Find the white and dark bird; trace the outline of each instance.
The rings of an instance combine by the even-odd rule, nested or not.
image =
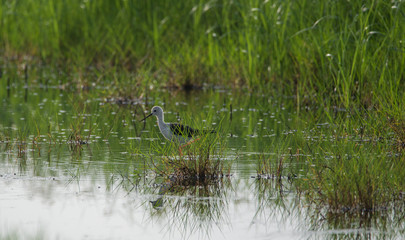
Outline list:
[[[176,123],[166,123],[164,120],[164,112],[162,108],[158,106],[154,106],[152,109],[150,114],[140,121],[145,120],[151,116],[157,116],[158,124],[160,131],[165,138],[172,142],[179,144],[185,144],[191,140],[201,135],[209,133],[215,133],[215,130],[200,130],[194,129],[188,126]]]

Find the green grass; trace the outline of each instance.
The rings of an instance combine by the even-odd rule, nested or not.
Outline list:
[[[326,206],[330,211],[337,212],[371,212],[384,210],[402,202],[403,189],[405,189],[404,174],[402,170],[405,163],[403,157],[388,156],[383,153],[379,156],[368,147],[351,144],[346,143],[332,148],[320,155],[318,159],[310,159],[309,163],[317,167],[311,167],[310,172],[312,177],[308,179],[309,189],[313,189],[311,198],[319,200],[322,204],[318,206]]]
[[[326,207],[332,212],[368,213],[384,211],[391,208],[403,207],[403,195],[405,187],[405,175],[402,170],[405,166],[405,161],[402,148],[397,139],[403,133],[404,129],[400,128],[392,130],[388,122],[380,122],[382,118],[376,117],[377,112],[362,114],[363,119],[350,118],[326,130],[326,136],[333,136],[333,140],[329,140],[324,143],[313,143],[302,149],[308,152],[306,174],[300,180],[298,185],[300,190],[305,189],[309,190],[309,199],[318,202],[320,206]],[[394,134],[393,131],[402,131]]]
[[[377,111],[352,114],[346,112],[335,115],[329,115],[331,124],[318,124],[310,114],[302,114],[300,119],[292,119],[297,122],[297,130],[289,135],[274,137],[278,141],[272,143],[264,152],[277,153],[266,157],[259,158],[257,164],[257,181],[280,183],[283,179],[289,181],[284,181],[284,186],[290,189],[294,189],[305,203],[309,204],[322,213],[327,213],[330,218],[347,214],[361,218],[365,214],[380,214],[390,211],[402,211],[404,206],[405,174],[404,170],[405,162],[403,144],[405,133],[403,122],[388,117]],[[306,122],[306,126],[301,129],[300,122]],[[325,119],[320,119],[320,123],[324,123]]]
[[[305,104],[304,96],[311,96],[312,101],[322,102],[326,99],[327,104],[348,107],[352,104],[369,106],[375,104],[375,97],[387,97],[396,98],[402,94],[405,64],[403,36],[405,29],[403,22],[404,5],[402,1],[385,1],[379,0],[358,2],[340,1],[257,1],[251,0],[229,1],[188,1],[184,2],[114,1],[26,1],[9,1],[0,3],[0,16],[1,20],[0,41],[3,56],[0,61],[5,68],[22,63],[27,63],[30,73],[42,74],[44,65],[58,70],[69,76],[68,84],[75,82],[87,86],[95,83],[113,85],[125,90],[129,85],[138,90],[146,85],[183,87],[207,84],[222,85],[235,88],[244,87],[253,90],[297,96],[298,105]]]
[[[403,167],[404,138],[405,66],[404,24],[405,6],[403,1],[370,0],[366,1],[286,0],[257,1],[253,0],[227,1],[141,1],[103,0],[97,1],[16,0],[0,2],[0,76],[4,87],[0,91],[5,96],[15,93],[15,85],[56,86],[62,90],[73,89],[79,93],[74,96],[78,103],[97,97],[116,97],[117,101],[134,101],[158,98],[159,93],[150,93],[161,87],[184,88],[221,85],[228,88],[241,89],[270,96],[268,101],[256,103],[254,96],[249,103],[238,103],[237,97],[227,105],[252,106],[263,111],[270,109],[280,96],[294,96],[296,113],[293,126],[297,128],[293,140],[279,145],[285,153],[298,151],[306,156],[302,168],[306,174],[298,176],[297,191],[308,193],[309,199],[328,207],[332,211],[375,211],[399,200],[405,189]],[[163,175],[194,176],[221,175],[224,168],[217,146],[204,138],[180,157],[175,147],[153,143],[154,152],[163,157],[156,162],[158,169]],[[18,137],[14,131],[2,135],[1,139],[27,139],[26,135],[44,133],[48,130],[49,141],[56,142],[51,132],[70,128],[72,134],[63,138],[80,141],[95,133],[108,140],[113,128],[118,128],[117,132],[132,131],[138,134],[138,127],[118,126],[121,118],[99,116],[95,119],[78,119],[66,127],[69,116],[60,115],[53,124],[34,113],[38,117],[27,122],[38,123],[40,131],[34,129]],[[287,157],[281,156],[274,159],[264,159],[257,173],[273,175],[279,180],[285,173]],[[228,130],[239,136],[256,133],[257,116],[253,119],[250,112],[246,111],[249,127],[245,130],[238,129],[230,120]],[[275,118],[287,124],[290,117],[279,110]],[[267,122],[266,127],[272,127],[277,136],[286,129]],[[259,149],[269,150],[260,145],[260,139],[246,141]],[[26,112],[38,112],[32,108],[13,118],[27,117]],[[331,124],[329,130],[315,125],[324,122]],[[58,108],[44,105],[51,111],[58,115]],[[76,113],[85,112],[85,106],[77,106]],[[311,142],[313,137],[334,139]],[[134,118],[120,115],[128,123]],[[56,94],[48,98],[63,100]],[[31,101],[40,101],[30,95]],[[21,94],[29,95],[27,90]]]
[[[164,139],[159,132],[159,140],[151,142],[150,153],[143,153],[146,158],[151,158],[152,167],[155,171],[157,175],[163,176],[170,180],[172,184],[189,185],[204,185],[220,181],[223,177],[230,176],[230,165],[232,161],[225,160],[225,152],[226,145],[223,131],[222,132],[221,127],[215,129],[216,132],[204,134],[193,139],[187,144],[180,144]],[[209,112],[206,122],[211,122],[212,116]],[[194,122],[194,126],[198,120],[197,116]]]
[[[224,159],[224,145],[221,146],[219,140],[219,136],[209,137],[205,136],[197,141],[181,149],[181,154],[178,149],[178,145],[174,144],[168,148],[163,148],[157,149],[161,159],[155,164],[154,168],[156,173],[170,179],[174,183],[182,185],[204,185],[221,181],[222,178],[230,175],[230,163]]]

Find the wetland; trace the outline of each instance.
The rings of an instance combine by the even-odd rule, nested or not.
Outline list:
[[[243,0],[141,1],[121,0],[42,0],[0,1],[0,239],[404,239],[405,157],[405,44],[405,2],[398,0],[343,1]],[[165,139],[159,130],[155,117],[140,121],[150,114],[153,106],[162,106],[166,121],[184,124],[210,132],[183,148]]]
[[[346,109],[310,108],[297,112],[294,96],[271,97],[261,94],[250,94],[228,90],[180,91],[156,90],[154,97],[126,101],[97,97],[102,90],[82,91],[61,90],[57,87],[15,87],[3,89],[4,97],[1,104],[1,181],[0,228],[4,238],[79,239],[83,238],[112,239],[128,239],[132,238],[153,239],[166,237],[194,239],[219,238],[232,239],[261,238],[306,239],[375,238],[399,238],[404,235],[403,197],[404,158],[397,150],[393,130],[377,134],[366,129],[364,117],[372,118],[373,111],[365,112],[362,118]],[[193,127],[216,129],[218,138],[213,148],[218,149],[210,157],[221,162],[224,176],[212,182],[183,184],[170,181],[169,175],[158,169],[164,168],[168,158],[179,157],[179,152],[160,133],[155,119],[139,122],[155,104],[165,107],[167,121],[186,123]]]

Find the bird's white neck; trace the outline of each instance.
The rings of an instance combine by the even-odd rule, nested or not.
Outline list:
[[[164,115],[162,114],[163,115],[158,115],[157,117],[158,121],[158,125],[161,126],[162,125],[166,125],[166,123],[164,121]]]
[[[157,115],[158,121],[158,125],[161,132],[165,138],[171,141],[172,141],[173,134],[172,133],[170,129],[170,125],[164,122],[164,119],[163,114],[161,115]]]

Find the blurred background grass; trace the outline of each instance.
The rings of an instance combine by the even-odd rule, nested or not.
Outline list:
[[[103,78],[108,82],[119,82],[132,76],[131,84],[151,84],[155,86],[194,87],[219,85],[234,88],[243,88],[270,93],[296,95],[300,102],[305,95],[316,96],[313,101],[340,104],[347,107],[352,103],[370,106],[376,97],[393,102],[403,93],[397,93],[403,88],[405,63],[404,22],[404,1],[313,1],[274,0],[264,1],[251,0],[229,1],[186,1],[72,0],[68,1],[54,0],[10,1],[1,1],[0,8],[1,23],[0,40],[3,69],[13,63],[27,63],[32,68],[49,66],[63,72],[80,76],[67,81],[77,81],[87,84]]]

